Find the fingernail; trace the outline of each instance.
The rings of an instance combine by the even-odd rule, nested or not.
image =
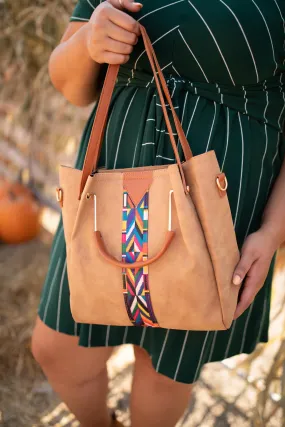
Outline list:
[[[233,279],[233,284],[236,285],[240,285],[241,281],[242,281],[240,276],[239,275],[235,275]]]
[[[143,7],[143,4],[139,3],[135,3],[135,5],[141,8]]]

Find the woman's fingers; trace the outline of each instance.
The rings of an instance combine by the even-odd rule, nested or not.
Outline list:
[[[102,63],[112,64],[114,65],[121,64],[125,64],[129,59],[129,55],[125,55],[111,52],[105,51],[104,51],[103,55],[103,59]]]
[[[244,283],[244,286],[241,293],[239,301],[237,305],[236,310],[234,315],[234,319],[238,318],[252,303],[256,295],[262,287],[266,277],[269,267],[270,262],[268,263],[264,262],[259,259],[254,263],[248,273]]]
[[[137,43],[140,32],[138,22],[122,10],[116,9],[111,2],[104,1],[96,8],[89,22],[89,30],[87,38],[87,45],[90,57],[97,63],[122,64],[126,63],[133,49],[133,46]]]
[[[129,44],[123,43],[110,38],[109,38],[107,42],[106,43],[106,51],[119,54],[128,55],[132,52],[133,48],[133,46]]]
[[[233,277],[233,284],[238,285],[240,285],[249,271],[253,263],[256,259],[256,256],[254,252],[251,248],[250,245],[244,244],[246,245],[242,248],[241,257],[241,258],[234,272]]]
[[[112,6],[118,9],[125,9],[131,12],[138,12],[143,6],[141,3],[133,1],[134,0],[107,0],[108,2],[112,4]]]
[[[134,46],[137,42],[138,40],[138,36],[134,32],[130,32],[116,25],[113,22],[109,21],[108,22],[106,26],[106,35],[110,38],[114,40]]]
[[[112,22],[119,27],[135,34],[138,36],[140,35],[139,23],[133,18],[124,12],[111,7],[108,12],[108,19]]]

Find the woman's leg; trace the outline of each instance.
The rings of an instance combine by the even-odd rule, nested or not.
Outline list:
[[[135,362],[132,393],[131,398],[131,413],[132,427],[174,427],[182,415],[189,402],[193,386],[176,382],[156,372],[153,367],[151,360],[148,354],[144,349],[134,346],[135,356],[136,360]]]
[[[108,389],[108,381],[106,363],[112,352],[112,348],[84,348],[78,346],[78,338],[59,333],[49,328],[38,318],[36,324],[32,341],[32,350],[35,358],[41,366],[51,385],[74,414],[80,422],[82,427],[111,427],[110,415],[107,407],[106,400]]]

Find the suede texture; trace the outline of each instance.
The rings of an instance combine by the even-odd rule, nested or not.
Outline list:
[[[132,171],[132,191],[135,192],[134,180],[143,181],[137,185],[139,193],[144,186],[149,189],[149,257],[154,257],[164,245],[169,219],[169,193],[173,189],[171,214],[172,226],[175,236],[165,253],[159,259],[149,266],[149,284],[153,308],[160,327],[172,329],[191,330],[219,330],[228,329],[231,325],[240,287],[232,284],[232,275],[239,258],[239,253],[227,196],[222,197],[216,183],[217,176],[220,172],[215,153],[212,151],[195,157],[182,164],[190,194],[185,194],[178,166],[139,168]],[[94,234],[94,202],[93,197],[86,199],[87,193],[96,194],[97,227],[101,234],[107,252],[118,260],[122,261],[122,212],[124,185],[127,170],[101,171],[93,176],[89,176],[80,201],[77,196],[82,172],[71,168],[61,167],[60,173],[61,187],[63,191],[63,218],[67,251],[67,267],[70,290],[72,315],[76,321],[82,323],[125,326],[131,324],[126,311],[123,294],[122,269],[107,261],[100,253]]]

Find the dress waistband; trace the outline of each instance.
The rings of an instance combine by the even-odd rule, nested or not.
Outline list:
[[[219,83],[211,83],[194,81],[169,74],[164,74],[170,93],[174,94],[183,91],[187,91],[195,95],[225,106],[238,111],[277,129],[281,133],[285,116],[285,81],[285,74],[282,73],[255,84],[239,85],[227,85]],[[150,74],[136,70],[135,73],[131,70],[121,67],[116,86],[119,87],[138,87],[155,90],[156,87],[154,77]]]

